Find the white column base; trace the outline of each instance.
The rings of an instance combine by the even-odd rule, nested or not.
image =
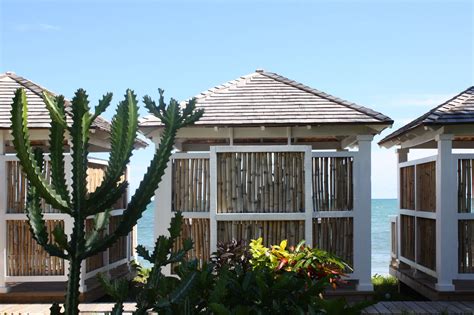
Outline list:
[[[438,291],[455,291],[455,286],[451,283],[436,283],[435,285],[435,289]]]
[[[373,291],[374,289],[372,283],[360,283],[356,285],[356,290],[359,291]]]
[[[0,286],[0,294],[4,294],[9,292],[10,291],[10,287],[8,286]]]

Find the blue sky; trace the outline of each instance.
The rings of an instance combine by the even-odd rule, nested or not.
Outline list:
[[[146,94],[157,95],[157,87],[165,88],[167,97],[185,99],[211,87],[261,68],[275,72],[337,96],[380,111],[396,120],[395,129],[474,83],[474,8],[471,1],[218,1],[41,1],[1,0],[0,5],[0,72],[13,71],[69,98],[78,87],[88,90],[93,105],[102,94],[112,91],[117,102],[127,88],[135,89],[139,96]],[[380,149],[374,145],[373,164],[373,197],[396,197],[395,155],[393,150]],[[152,155],[153,147],[136,153],[132,161],[132,188],[136,186]],[[112,108],[105,116],[111,118]]]

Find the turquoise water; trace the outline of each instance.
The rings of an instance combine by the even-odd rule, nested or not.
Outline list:
[[[388,274],[388,268],[390,257],[390,233],[389,216],[396,214],[397,208],[397,203],[396,199],[372,199],[372,206],[372,274]],[[153,204],[150,204],[147,210],[138,223],[138,243],[143,245],[148,248],[152,248],[154,244],[153,233],[154,219],[153,208]]]

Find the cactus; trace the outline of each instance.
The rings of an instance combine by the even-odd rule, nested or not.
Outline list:
[[[33,149],[30,143],[27,125],[27,101],[24,89],[18,89],[13,99],[11,115],[13,142],[18,158],[30,184],[26,209],[31,232],[35,240],[52,256],[56,256],[69,261],[68,281],[64,307],[66,314],[78,314],[80,270],[83,260],[107,249],[120,237],[128,234],[141,216],[158,186],[164,173],[171,154],[176,134],[179,128],[192,124],[202,116],[202,110],[195,110],[195,100],[190,100],[182,110],[177,101],[171,98],[168,106],[164,101],[163,90],[159,90],[160,96],[158,105],[147,95],[143,100],[149,112],[159,118],[164,126],[161,141],[139,186],[126,207],[117,229],[104,236],[102,232],[107,225],[109,220],[111,207],[127,188],[128,183],[120,180],[131,157],[137,135],[138,123],[138,102],[132,90],[127,90],[124,100],[119,103],[111,124],[111,150],[105,176],[100,186],[93,192],[89,193],[86,189],[89,134],[91,126],[95,119],[105,111],[112,99],[112,93],[105,94],[95,107],[94,114],[90,112],[88,97],[85,91],[81,89],[77,90],[69,108],[72,115],[72,126],[67,125],[64,96],[54,97],[43,92],[43,99],[48,109],[51,119],[49,146],[51,169],[51,183],[46,179],[41,170],[42,153]],[[40,198],[62,213],[67,214],[73,218],[73,231],[68,237],[61,226],[56,226],[52,234],[54,239],[49,240],[44,219],[40,207]],[[65,169],[63,146],[68,132],[72,146],[72,184],[67,185]],[[94,229],[89,233],[85,233],[85,218],[94,215]],[[57,313],[59,308],[54,306],[51,310]]]

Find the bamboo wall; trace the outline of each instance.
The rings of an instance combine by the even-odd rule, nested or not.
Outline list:
[[[436,162],[435,161],[416,165],[416,176],[417,210],[421,211],[436,212]]]
[[[86,271],[89,272],[97,269],[103,267],[105,262],[104,259],[104,253],[99,253],[95,255],[86,259]],[[93,227],[94,224],[93,219],[87,219],[85,223],[86,229],[86,233],[88,233],[92,231]]]
[[[474,273],[474,220],[459,220],[458,225],[458,238],[459,242],[458,251],[458,273]]]
[[[313,157],[312,161],[313,169],[313,174],[312,178],[313,184],[313,203],[314,211],[330,211],[353,210],[353,157]]]
[[[415,260],[415,217],[404,215],[400,215],[400,228],[401,256],[402,256],[413,261]]]
[[[353,266],[353,218],[321,218],[317,219],[313,219],[313,246],[327,251],[342,258],[349,266]]]
[[[89,162],[87,172],[87,188],[88,192],[93,192],[99,187],[103,180],[105,176],[107,165],[101,164],[99,163]],[[116,202],[112,207],[112,209],[125,209],[127,204],[127,193],[124,193]],[[126,181],[126,177],[124,174],[121,178],[120,182]]]
[[[109,263],[113,263],[127,257],[127,238],[126,236],[122,236],[110,247],[108,251],[109,253]],[[109,231],[115,231],[119,224],[123,216],[119,215],[117,216],[113,216],[110,218],[109,227]]]
[[[44,250],[32,237],[29,226],[26,220],[6,220],[7,248],[7,260],[6,267],[8,276],[43,276],[64,275],[64,261],[57,257],[51,257]],[[59,220],[47,220],[46,223],[50,242],[53,238],[52,231],[57,224],[64,226],[64,222]]]
[[[271,213],[290,212],[303,212],[305,191],[304,180],[304,152],[240,152],[236,153],[217,153],[217,213],[254,213],[267,212]]]
[[[415,166],[408,166],[400,168],[400,208],[403,209],[415,210]]]
[[[187,258],[192,259],[197,258],[200,262],[200,263],[209,261],[210,257],[210,234],[209,219],[195,219],[185,218],[183,224],[181,228],[181,236],[177,240],[174,245],[174,250],[176,251],[182,248],[183,240],[190,238],[194,241],[193,249],[188,252]]]
[[[468,159],[458,159],[457,171],[458,187],[458,212],[463,213],[473,213],[473,199],[472,197],[474,188],[472,184],[474,175],[474,170],[473,166],[474,160]]]
[[[220,221],[217,225],[218,234],[217,238],[218,242],[229,242],[233,239],[242,240],[247,244],[249,244],[250,240],[263,237],[264,243],[267,246],[278,244],[284,239],[288,239],[288,246],[297,245],[299,241],[304,239],[304,221]]]
[[[174,159],[172,162],[172,211],[191,212],[209,212],[210,206],[209,202],[210,198],[209,159],[199,158],[193,158],[191,159]]]
[[[20,163],[17,161],[8,161],[6,166],[7,178],[7,213],[24,213],[25,211],[27,188],[28,190],[28,181],[25,175],[22,170]],[[59,212],[43,201],[42,200],[41,205],[43,212],[48,213],[54,213]],[[50,180],[50,164],[46,161],[43,172],[45,176],[48,181]]]
[[[426,267],[432,270],[436,270],[436,221],[432,219],[422,218],[419,217],[416,219],[417,223],[417,263]]]

